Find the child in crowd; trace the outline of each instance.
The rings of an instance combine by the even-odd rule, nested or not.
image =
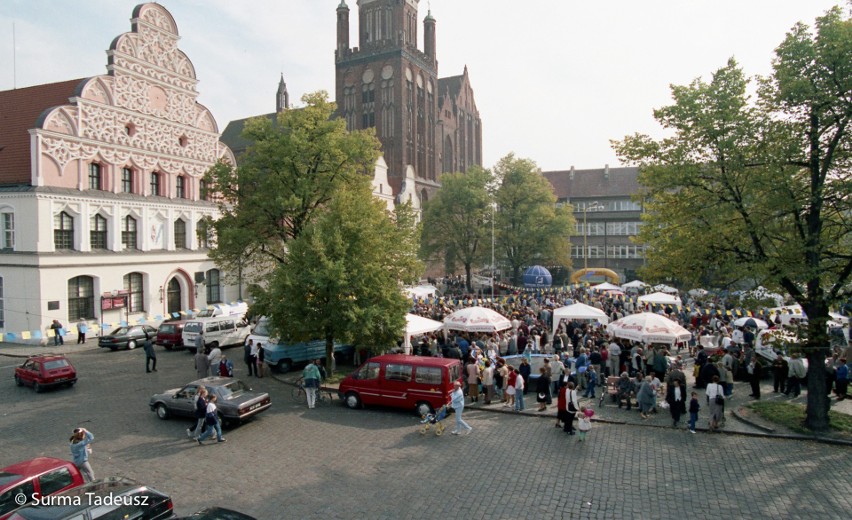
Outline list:
[[[688,410],[690,415],[689,422],[689,430],[692,434],[696,433],[695,426],[698,418],[698,414],[700,407],[697,394],[694,390],[691,394],[691,399]]]
[[[577,413],[579,435],[578,442],[582,442],[585,441],[586,435],[591,429],[591,419],[595,412],[592,409],[582,405],[578,414]]]

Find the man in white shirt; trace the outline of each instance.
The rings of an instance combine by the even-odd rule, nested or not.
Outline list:
[[[607,364],[608,376],[618,376],[620,372],[619,372],[621,348],[619,344],[613,338],[608,347],[608,355]]]

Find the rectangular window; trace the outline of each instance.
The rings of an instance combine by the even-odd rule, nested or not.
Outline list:
[[[133,193],[133,170],[130,168],[123,168],[121,172],[121,189],[123,193]]]
[[[96,215],[92,218],[90,234],[90,245],[92,249],[107,249],[107,221],[102,215]]]
[[[176,179],[176,198],[185,198],[185,178],[182,176],[178,176]]]
[[[102,190],[101,166],[96,163],[91,163],[89,166],[89,189],[96,190]]]
[[[174,222],[174,247],[177,249],[186,249],[186,225],[185,220],[179,219]]]
[[[199,184],[199,200],[202,200],[207,201],[209,196],[208,191],[208,186],[206,181],[200,179]]]
[[[385,379],[390,380],[407,382],[411,381],[412,373],[412,365],[392,364],[387,364],[385,370]]]
[[[62,212],[54,217],[54,245],[56,249],[62,249],[69,250],[73,249],[74,232],[73,225],[73,219],[68,213]]]
[[[222,301],[221,295],[220,276],[219,270],[215,269],[211,269],[206,273],[207,296],[207,303],[218,303]]]
[[[144,299],[143,276],[141,273],[131,273],[124,276],[123,285],[124,290],[128,292],[129,296],[128,298],[129,312],[139,312],[144,311]]]
[[[126,216],[124,223],[124,227],[122,231],[122,244],[124,249],[138,249],[137,234],[137,220],[130,216]]]
[[[150,194],[153,196],[158,196],[161,194],[160,189],[160,174],[155,172],[151,173],[150,186]]]
[[[415,374],[415,382],[427,384],[440,384],[442,380],[442,369],[439,367],[421,367],[417,367]]]
[[[380,363],[366,363],[360,368],[356,374],[356,380],[373,380],[378,378],[380,369]]]
[[[71,485],[73,481],[70,472],[67,468],[62,468],[45,474],[39,477],[39,481],[41,490],[41,495],[44,496],[52,494],[66,487]]]
[[[1,213],[2,219],[0,223],[2,227],[2,249],[14,249],[15,243],[14,214],[10,212]]]

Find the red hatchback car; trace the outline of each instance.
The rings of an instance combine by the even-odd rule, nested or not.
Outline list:
[[[18,497],[21,493],[25,496],[27,504],[32,501],[34,493],[39,497],[53,494],[83,485],[84,480],[81,474],[74,464],[68,461],[49,457],[40,457],[11,465],[0,470],[0,520],[4,520],[10,516],[12,511],[23,505]]]
[[[63,355],[41,355],[29,357],[20,367],[15,368],[15,381],[18,386],[31,385],[37,393],[48,387],[64,385],[73,386],[77,381],[77,374],[75,369],[68,359]]]

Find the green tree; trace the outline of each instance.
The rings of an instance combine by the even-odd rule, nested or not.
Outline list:
[[[432,258],[440,254],[445,261],[458,262],[465,268],[467,291],[472,290],[471,281],[472,266],[490,257],[490,243],[492,210],[488,187],[492,178],[489,171],[474,165],[465,173],[444,173],[441,178],[442,186],[435,196],[426,204],[423,212],[421,253],[424,258]]]
[[[380,145],[372,130],[347,132],[343,119],[333,118],[335,104],[328,101],[328,94],[321,91],[303,96],[304,107],[279,113],[276,121],[261,117],[247,121],[242,136],[253,143],[244,155],[238,158],[239,166],[235,168],[223,163],[217,164],[206,175],[210,196],[219,202],[221,218],[208,224],[215,230],[216,238],[210,252],[211,259],[230,272],[252,272],[261,277],[287,260],[287,242],[298,237],[341,187],[360,182],[366,174],[371,177],[380,151]]]
[[[748,81],[733,60],[714,74],[710,84],[697,80],[688,86],[672,86],[674,104],[655,111],[654,116],[672,135],[658,142],[644,135],[633,135],[613,144],[621,158],[640,164],[647,211],[640,239],[649,245],[647,274],[674,276],[692,282],[705,270],[714,268],[716,275],[730,280],[751,279],[785,291],[803,308],[809,319],[804,347],[809,364],[806,426],[820,432],[829,426],[824,364],[829,344],[826,325],[830,306],[846,296],[852,268],[850,185],[850,124],[852,120],[852,25],[837,7],[817,19],[815,35],[803,24],[796,24],[776,50],[772,76],[760,79],[756,103],[748,97]]]
[[[529,159],[520,159],[510,154],[500,160],[494,168],[496,188],[495,198],[498,210],[495,224],[498,243],[503,261],[511,268],[513,284],[520,284],[521,268],[537,263],[570,267],[570,246],[569,237],[574,229],[575,223],[568,207],[557,207],[552,185],[543,177],[537,165]]]
[[[322,338],[326,343],[327,364],[330,371],[334,341],[350,342],[356,345],[381,348],[390,346],[404,334],[405,318],[410,303],[401,290],[400,283],[412,283],[423,269],[417,258],[417,229],[413,213],[409,207],[401,206],[395,218],[387,214],[384,204],[373,199],[369,183],[343,188],[320,210],[315,222],[307,226],[298,237],[290,240],[287,261],[276,269],[263,300],[264,312],[269,315],[272,328],[286,341],[304,341]]]

